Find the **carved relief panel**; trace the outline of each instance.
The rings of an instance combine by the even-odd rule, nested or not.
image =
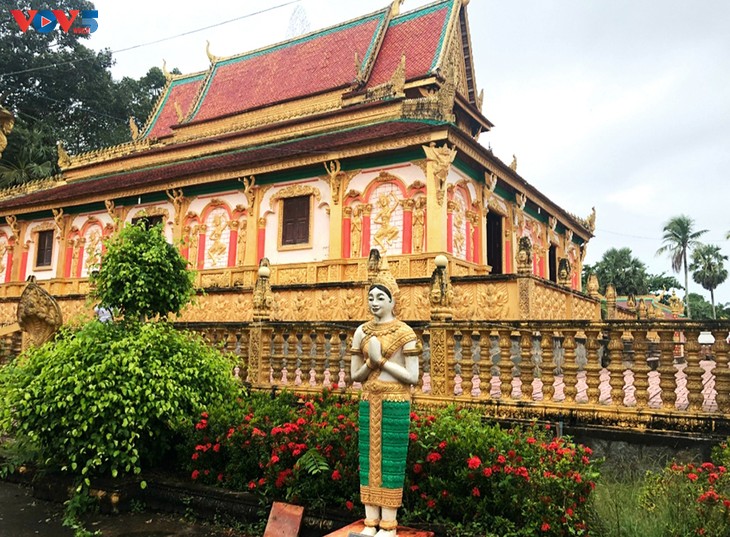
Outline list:
[[[228,212],[225,207],[220,206],[211,210],[207,215],[205,219],[205,224],[207,231],[205,246],[205,254],[203,268],[207,269],[222,268],[228,266],[228,255],[230,244],[230,236],[229,217]]]
[[[372,205],[371,228],[371,242],[369,248],[378,248],[381,252],[393,255],[402,253],[403,227],[403,209],[401,203],[402,193],[396,184],[389,182],[377,186],[371,193],[369,199]]]

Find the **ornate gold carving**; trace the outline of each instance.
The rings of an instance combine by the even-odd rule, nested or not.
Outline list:
[[[210,43],[207,39],[206,42],[206,47],[205,51],[208,58],[211,64],[216,63],[219,59],[219,57],[213,54],[212,53],[210,49]]]
[[[253,294],[253,316],[254,320],[259,321],[269,320],[274,306],[274,299],[269,280],[270,271],[268,258],[262,258],[259,264],[259,270]]]
[[[99,266],[101,259],[101,231],[93,231],[87,238],[87,244],[85,245],[86,261],[85,266],[88,272]]]
[[[428,146],[422,146],[429,162],[433,163],[433,170],[438,203],[442,206],[444,198],[448,173],[457,154],[456,148],[450,148],[447,143],[440,147],[436,147],[435,142],[431,142]]]
[[[242,219],[240,222],[236,222],[238,230],[237,243],[236,262],[237,266],[243,266],[245,263],[245,255],[247,243],[247,234],[246,232],[248,223],[246,219]]]
[[[135,121],[134,117],[130,116],[129,120],[130,134],[133,142],[136,142],[139,138],[140,134],[139,129]]]
[[[327,171],[330,188],[332,201],[334,205],[339,205],[340,201],[340,195],[342,184],[341,165],[339,160],[334,160],[328,163],[324,163],[325,170]]]
[[[17,224],[17,217],[13,215],[7,215],[5,218],[7,225],[11,228],[12,236],[19,240],[20,232],[19,227]]]
[[[321,201],[321,194],[319,189],[310,185],[294,184],[296,185],[290,185],[279,190],[270,197],[269,204],[270,208],[273,212],[274,208],[275,202],[281,199],[309,195],[313,195],[317,202]]]
[[[206,254],[214,267],[221,265],[225,261],[223,258],[229,247],[221,240],[222,236],[229,222],[224,219],[225,213],[219,212],[213,216],[212,225],[212,230],[207,238],[212,242]]]
[[[426,197],[422,196],[416,198],[412,214],[413,214],[412,223],[412,248],[414,253],[421,253],[423,250],[424,235],[425,225]]]
[[[353,210],[351,219],[350,250],[350,257],[361,257],[362,253],[362,205],[357,205]]]
[[[4,107],[0,106],[0,158],[2,157],[2,153],[8,145],[7,137],[13,130],[15,119],[14,115]]]
[[[57,163],[59,167],[63,169],[71,165],[71,160],[68,154],[65,150],[61,141],[59,140],[57,143],[57,150],[58,156]]]
[[[249,212],[253,208],[255,200],[256,190],[254,188],[255,180],[255,176],[251,175],[250,177],[243,177],[238,180],[245,186],[243,192],[247,200]]]
[[[20,298],[17,314],[18,323],[21,329],[29,334],[29,343],[33,346],[39,346],[51,339],[56,330],[62,325],[63,320],[61,311],[58,304],[52,296],[35,282],[35,278],[31,277]]]
[[[166,190],[166,194],[168,198],[172,204],[175,212],[175,216],[174,221],[175,225],[179,225],[181,216],[183,211],[182,209],[185,199],[183,189],[176,189],[172,189]]]
[[[398,199],[392,191],[387,194],[382,194],[378,197],[377,202],[378,213],[372,221],[379,226],[373,237],[373,241],[378,245],[383,253],[387,252],[392,243],[398,236],[400,231],[396,226],[391,225],[391,220],[393,212],[397,209],[400,203]]]
[[[449,277],[444,267],[437,266],[432,273],[430,285],[430,291],[429,295],[430,305],[430,313],[431,319],[438,320],[447,320],[453,318],[453,310],[454,294]]]

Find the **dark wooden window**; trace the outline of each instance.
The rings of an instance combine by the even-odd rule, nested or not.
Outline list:
[[[492,212],[487,213],[487,227],[486,231],[487,245],[487,264],[491,266],[491,274],[503,274],[502,233],[502,216]]]
[[[550,281],[557,282],[558,265],[557,258],[557,248],[554,244],[549,247],[548,256],[549,257],[548,264],[548,269],[549,271],[548,278]]]
[[[156,215],[154,216],[142,216],[132,219],[132,224],[135,225],[141,224],[145,230],[149,230],[159,224],[163,223],[163,215]]]
[[[50,267],[52,264],[54,230],[38,231],[38,245],[36,255],[36,267]]]
[[[309,244],[310,216],[311,195],[302,196],[283,199],[282,220],[282,246],[302,244]]]

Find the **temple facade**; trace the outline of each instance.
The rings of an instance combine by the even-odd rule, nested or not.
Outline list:
[[[198,286],[209,291],[181,316],[182,321],[252,320],[252,297],[259,261],[268,259],[277,300],[275,317],[284,320],[346,320],[366,318],[366,301],[361,283],[367,280],[367,257],[373,247],[388,257],[390,268],[403,285],[403,319],[428,319],[428,282],[436,255],[445,254],[455,290],[455,319],[600,319],[598,301],[581,292],[581,265],[594,229],[595,213],[582,219],[561,208],[517,173],[516,159],[507,165],[480,142],[493,126],[483,113],[483,93],[476,87],[466,0],[444,0],[401,14],[398,0],[380,11],[268,47],[223,59],[206,50],[211,63],[206,71],[182,75],[168,75],[164,91],[144,126],[130,120],[130,142],[89,153],[69,156],[59,143],[60,176],[0,192],[0,323],[11,322],[25,280],[33,275],[60,303],[65,319],[91,310],[86,300],[88,276],[103,256],[104,240],[127,223],[161,224],[167,239],[176,244],[198,274]]]

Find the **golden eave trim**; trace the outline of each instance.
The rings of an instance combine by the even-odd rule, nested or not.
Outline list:
[[[386,151],[421,145],[444,140],[448,133],[447,127],[436,130],[422,133],[415,135],[369,143],[363,145],[315,155],[310,155],[283,160],[252,167],[244,167],[224,172],[209,174],[201,173],[177,181],[164,183],[116,192],[109,191],[68,201],[62,204],[57,201],[50,202],[46,204],[35,204],[31,207],[20,208],[16,207],[12,208],[12,213],[16,215],[25,214],[62,207],[69,207],[124,197],[129,197],[202,184],[233,180],[246,176],[254,175],[258,176],[291,168],[320,165],[325,162],[337,159],[341,160]]]
[[[570,213],[560,207],[532,185],[513,171],[496,157],[488,154],[486,149],[477,144],[464,133],[451,128],[448,132],[448,142],[454,144],[457,149],[497,176],[506,184],[517,192],[526,192],[531,199],[539,201],[541,206],[550,214],[557,216],[564,223],[569,222],[571,228],[576,229],[583,239],[588,240],[594,236],[588,229]]]

